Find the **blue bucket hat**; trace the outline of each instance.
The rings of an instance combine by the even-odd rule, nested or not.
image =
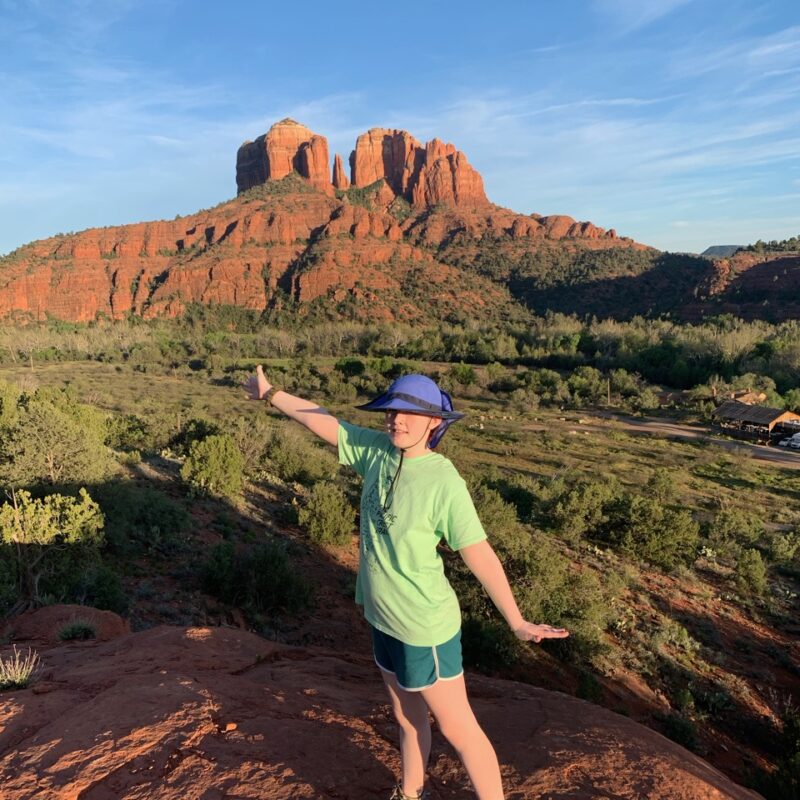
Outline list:
[[[426,376],[418,374],[404,375],[395,380],[384,393],[357,408],[369,411],[388,411],[393,410],[440,418],[442,422],[435,430],[428,443],[428,448],[435,448],[450,425],[457,420],[464,418],[464,414],[454,410],[451,398],[448,393],[440,389],[434,381]]]

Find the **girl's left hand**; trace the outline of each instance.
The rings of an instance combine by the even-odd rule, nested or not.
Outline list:
[[[524,641],[533,641],[538,643],[544,639],[565,638],[569,636],[569,632],[563,628],[559,628],[548,625],[541,625],[532,623],[525,621],[519,627],[515,628],[514,632],[517,638]]]

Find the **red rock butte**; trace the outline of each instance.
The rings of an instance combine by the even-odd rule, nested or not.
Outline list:
[[[288,118],[273,125],[267,133],[259,137],[253,142],[244,142],[237,154],[237,185],[239,193],[270,180],[276,180],[296,172],[316,187],[324,191],[332,190],[332,184],[328,178],[329,160],[327,139],[314,133],[304,126]]]
[[[468,162],[466,156],[451,145],[435,139],[424,145],[404,130],[374,128],[359,136],[349,159],[351,174],[349,179],[345,176],[340,155],[336,154],[330,181],[327,139],[293,120],[287,118],[273,125],[267,133],[243,144],[237,153],[237,189],[240,194],[265,182],[282,178],[294,171],[327,194],[351,186],[362,189],[383,179],[396,197],[401,197],[416,207],[427,207],[441,204],[454,207],[479,207],[489,205],[481,177]]]
[[[284,119],[238,149],[236,168],[237,198],[185,217],[88,230],[33,242],[0,259],[0,317],[26,321],[53,318],[77,322],[138,316],[179,316],[191,303],[233,305],[261,312],[279,309],[289,298],[300,316],[308,312],[310,301],[323,300],[334,306],[345,301],[343,314],[368,321],[426,319],[522,310],[505,285],[468,267],[486,246],[513,259],[540,247],[599,249],[643,247],[611,231],[561,215],[522,215],[493,204],[486,197],[481,177],[457,148],[436,138],[424,145],[404,130],[374,128],[359,136],[349,159],[350,177],[338,153],[331,164],[327,139],[294,120]]]

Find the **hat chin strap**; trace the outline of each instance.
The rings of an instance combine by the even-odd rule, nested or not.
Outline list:
[[[383,511],[386,512],[390,508],[394,498],[394,493],[402,468],[407,448],[399,448],[401,453],[399,464],[390,484],[383,506]],[[422,437],[413,445],[410,447],[416,447],[426,435],[430,436],[430,428],[427,428]]]

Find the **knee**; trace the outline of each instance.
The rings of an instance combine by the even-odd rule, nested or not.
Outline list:
[[[454,749],[460,752],[468,746],[470,742],[485,736],[474,717],[470,719],[437,719],[437,724],[441,733]]]
[[[393,712],[396,720],[400,727],[409,732],[414,730],[418,731],[423,729],[429,725],[428,711],[426,707],[419,708],[413,707],[409,708],[405,708],[399,705],[393,705]]]

